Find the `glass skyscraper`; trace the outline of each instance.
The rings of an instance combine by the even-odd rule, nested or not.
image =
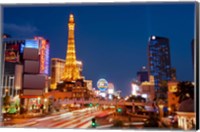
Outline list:
[[[162,81],[167,81],[171,79],[171,67],[170,54],[169,39],[167,38],[155,36],[151,36],[149,39],[148,44],[148,69],[149,75],[150,75],[154,76],[155,86],[155,91],[159,93],[159,91],[162,91],[161,86]]]

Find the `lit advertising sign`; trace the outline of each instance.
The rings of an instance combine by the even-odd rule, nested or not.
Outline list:
[[[108,90],[108,94],[113,94],[114,93],[114,89],[110,88]]]
[[[100,91],[106,91],[108,87],[108,82],[104,79],[99,79],[97,83],[97,86]]]
[[[19,44],[6,44],[5,59],[6,62],[19,62]]]
[[[48,74],[49,66],[49,44],[50,43],[46,42],[46,46],[45,57],[45,74]]]
[[[30,39],[31,40],[26,40],[25,43],[25,47],[28,48],[34,48],[38,49],[39,47],[39,41],[38,40]]]
[[[45,73],[45,60],[46,52],[45,54],[46,44],[46,40],[42,39],[44,40],[41,40],[40,47],[40,73]]]
[[[100,92],[99,95],[105,98],[106,97],[106,93],[102,92]]]
[[[40,44],[40,73],[44,74],[48,74],[48,70],[49,60],[49,45],[47,41],[45,39],[41,39]]]
[[[137,95],[137,92],[139,89],[138,85],[137,85],[133,83],[132,84],[132,95]]]

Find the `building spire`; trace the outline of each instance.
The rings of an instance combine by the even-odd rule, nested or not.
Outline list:
[[[69,21],[69,23],[74,23],[74,18],[73,14],[70,14]]]
[[[75,42],[74,32],[75,26],[74,18],[73,14],[70,14],[69,18],[68,29],[68,42],[66,54],[66,58],[65,67],[63,75],[62,80],[67,81],[74,81],[80,78],[80,72],[77,65],[76,60]]]

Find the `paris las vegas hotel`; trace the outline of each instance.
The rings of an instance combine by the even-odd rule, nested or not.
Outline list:
[[[58,58],[52,58],[51,63],[51,75],[49,78],[49,54],[50,42],[46,39],[42,37],[36,37],[29,39],[20,39],[12,38],[7,35],[3,35],[3,45],[4,53],[2,58],[3,66],[3,72],[2,76],[3,80],[3,97],[10,96],[12,100],[20,100],[21,104],[25,105],[28,101],[30,106],[33,104],[40,104],[45,102],[50,96],[57,100],[58,99],[74,98],[81,99],[81,98],[88,99],[94,95],[92,88],[92,80],[86,80],[82,74],[83,65],[81,61],[76,60],[75,43],[74,38],[74,31],[75,27],[74,16],[70,14],[68,26],[68,45],[66,55],[66,60]]]
[[[83,66],[82,62],[77,60],[76,58],[75,41],[74,30],[75,32],[75,23],[73,14],[70,14],[69,18],[68,29],[68,42],[66,54],[66,59],[54,58],[52,58],[51,63],[51,81],[50,92],[46,95],[51,96],[53,95],[55,99],[77,98],[75,99],[88,99],[94,95],[92,87],[92,80],[85,80],[85,78],[82,74]]]

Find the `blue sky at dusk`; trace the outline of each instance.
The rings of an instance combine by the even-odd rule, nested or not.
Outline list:
[[[140,4],[133,3],[131,4],[87,5],[45,5],[41,6],[37,5],[25,6],[5,6],[3,11],[3,27],[4,33],[10,34],[13,38],[32,38],[35,36],[42,36],[50,41],[50,58],[60,58],[65,59],[67,44],[68,29],[67,25],[70,13],[73,13],[75,18],[75,39],[77,59],[83,61],[83,75],[88,79],[93,80],[93,87],[96,87],[97,80],[104,77],[108,82],[112,82],[117,90],[121,90],[123,96],[131,93],[131,82],[136,76],[136,72],[141,69],[141,67],[147,65],[147,46],[148,40],[151,35],[155,35],[170,38],[171,65],[177,69],[177,79],[181,81],[193,81],[191,42],[194,37],[194,20],[195,16],[194,11],[195,7],[195,3],[165,3],[167,4],[146,3]]]

